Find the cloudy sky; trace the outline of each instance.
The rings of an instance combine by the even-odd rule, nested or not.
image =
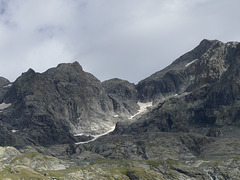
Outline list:
[[[82,65],[84,70],[93,74],[102,81],[108,79],[116,77],[136,83],[144,78],[165,67],[177,58],[197,46],[202,39],[217,39],[224,42],[231,41],[240,41],[240,15],[239,10],[240,4],[240,0],[0,0],[0,75],[14,81],[21,73],[26,71],[31,68],[38,72],[43,72],[49,68],[53,67],[62,62],[67,63],[77,61]]]

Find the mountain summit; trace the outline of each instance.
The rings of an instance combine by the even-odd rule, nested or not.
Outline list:
[[[31,69],[24,73],[16,80],[5,94],[5,95],[1,103],[10,105],[1,112],[1,121],[6,126],[9,131],[7,132],[16,140],[11,145],[19,144],[21,146],[27,144],[39,144],[43,145],[61,143],[72,143],[78,141],[74,134],[96,134],[105,132],[116,123],[116,118],[114,118],[113,103],[113,99],[109,97],[101,82],[91,74],[84,72],[78,61],[71,64],[59,64],[56,68],[52,68],[41,74]],[[7,145],[4,138],[0,141],[2,145]],[[121,111],[127,111],[124,106]],[[115,98],[116,103],[121,103],[116,100]]]

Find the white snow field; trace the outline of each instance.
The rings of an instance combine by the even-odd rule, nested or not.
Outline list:
[[[141,107],[140,108],[137,113],[130,117],[129,119],[132,119],[136,116],[140,114],[145,112],[147,109],[147,107],[151,107],[153,104],[153,102],[141,103],[139,100],[137,104]]]
[[[137,113],[130,117],[129,119],[131,119],[136,116],[140,114],[145,112],[147,109],[147,107],[151,107],[153,103],[154,102],[141,103],[140,101],[136,104],[138,104],[140,108]],[[94,141],[100,137],[108,134],[111,132],[113,132],[115,129],[116,125],[113,126],[106,132],[102,134],[97,135],[89,135],[91,136],[94,138],[88,141],[80,142],[75,143],[76,145],[80,144],[84,144]],[[73,136],[83,136],[81,135],[90,136],[86,134],[85,134],[76,134]],[[114,115],[115,118],[119,117],[117,116],[119,115]]]

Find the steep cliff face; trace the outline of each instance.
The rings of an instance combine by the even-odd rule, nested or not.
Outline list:
[[[34,70],[30,69],[16,80],[5,96],[4,103],[11,105],[2,112],[2,121],[9,126],[9,129],[18,130],[12,135],[17,136],[19,135],[35,144],[42,144],[42,145],[58,143],[74,142],[77,139],[72,135],[81,133],[86,134],[91,134],[104,132],[114,125],[113,116],[114,115],[112,102],[105,91],[100,81],[90,74],[83,71],[81,66],[76,62],[72,64],[60,64],[58,67],[50,69],[42,74],[34,72]]]
[[[239,116],[239,103],[240,94],[239,87],[239,72],[240,44],[236,42],[225,43],[218,41],[203,40],[197,47],[179,58],[166,68],[141,81],[137,86],[139,98],[143,101],[148,101],[152,100],[156,103],[148,113],[140,117],[138,121],[127,125],[118,124],[116,131],[125,131],[125,133],[136,132],[144,132],[148,131],[155,132],[162,131],[185,132],[191,131],[191,127],[213,127],[227,125],[240,125]]]
[[[0,102],[2,102],[5,95],[7,91],[11,85],[11,83],[6,78],[0,77]]]
[[[196,48],[189,52],[185,54],[176,60],[170,65],[166,68],[160,71],[155,73],[149,77],[139,82],[137,86],[137,91],[138,89],[140,99],[144,100],[144,101],[152,99],[158,99],[166,96],[188,92],[201,88],[201,87],[211,85],[221,78],[224,72],[228,69],[234,58],[234,52],[236,49],[237,43],[233,42],[226,43],[226,44],[216,40],[211,41],[207,40],[203,40]]]
[[[137,92],[136,88],[134,84],[127,81],[115,78],[116,79],[112,79],[102,82],[103,86],[108,94],[109,97],[112,101],[115,114],[116,112],[116,117],[123,117],[128,118],[132,116],[132,114],[135,114],[139,108],[139,107],[137,104],[138,101]]]

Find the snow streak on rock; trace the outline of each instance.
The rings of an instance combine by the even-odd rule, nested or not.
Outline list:
[[[94,141],[98,138],[102,136],[106,135],[115,130],[116,125],[114,125],[114,126],[110,128],[110,130],[102,134],[96,135],[90,135],[90,136],[93,136],[94,138],[88,141],[75,143],[76,144],[84,144]],[[84,134],[77,134],[73,136],[80,136],[84,135],[89,136],[89,135],[88,135]]]
[[[11,103],[7,104],[5,103],[1,103],[0,106],[0,110],[3,110],[11,106]]]
[[[5,86],[2,88],[7,88],[12,86],[12,84],[9,84]]]
[[[189,66],[198,60],[199,59],[196,59],[186,64],[185,67],[188,67]]]
[[[19,130],[11,130],[12,133],[15,133]]]

